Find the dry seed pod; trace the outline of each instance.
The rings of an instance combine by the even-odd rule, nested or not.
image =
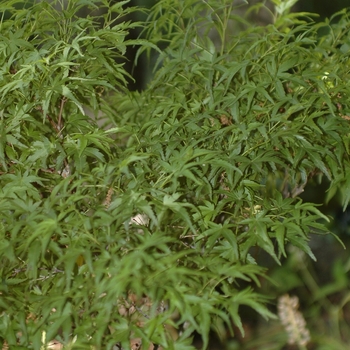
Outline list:
[[[309,331],[306,327],[306,323],[302,313],[297,310],[299,306],[299,299],[295,296],[290,297],[287,293],[278,299],[278,314],[282,324],[284,327],[288,335],[288,343],[291,345],[306,346],[310,340],[310,336]]]
[[[106,209],[108,209],[111,203],[112,196],[114,191],[113,187],[110,187],[108,191],[105,199],[103,205],[104,205]]]
[[[63,349],[63,344],[58,341],[54,339],[55,340],[50,341],[46,347],[47,349],[54,350],[59,350]]]

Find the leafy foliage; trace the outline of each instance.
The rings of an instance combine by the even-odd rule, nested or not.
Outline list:
[[[209,332],[223,327],[244,333],[239,310],[247,305],[266,318],[275,316],[266,306],[268,300],[258,291],[265,269],[253,254],[255,248],[262,249],[279,264],[287,255],[285,247],[290,243],[314,258],[308,243],[310,233],[326,234],[325,217],[314,203],[304,202],[299,196],[307,184],[317,178],[326,177],[330,183],[329,199],[340,188],[348,188],[349,156],[349,85],[349,18],[344,10],[337,25],[330,23],[313,24],[306,18],[287,13],[294,1],[276,1],[275,23],[266,27],[252,27],[233,37],[229,28],[235,18],[232,1],[159,1],[151,11],[145,29],[148,41],[127,41],[126,35],[136,24],[125,19],[133,9],[123,9],[128,1],[118,2],[76,0],[67,4],[39,2],[27,9],[15,9],[20,1],[2,2],[0,71],[1,135],[0,143],[1,183],[0,189],[2,285],[0,336],[11,346],[39,349],[42,345],[43,331],[47,340],[55,338],[78,349],[93,346],[110,349],[116,343],[127,349],[140,339],[145,349],[152,343],[167,349],[192,349],[191,338],[195,331],[202,336],[204,349],[208,346]],[[140,45],[140,52],[153,48],[159,52],[158,69],[146,92],[129,94],[122,61],[128,45]],[[349,191],[344,190],[343,206],[349,203]],[[86,18],[78,16],[81,9],[89,12]],[[328,29],[328,35],[317,34],[323,27]]]

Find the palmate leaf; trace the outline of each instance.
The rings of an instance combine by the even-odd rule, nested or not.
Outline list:
[[[165,209],[168,208],[172,211],[178,213],[191,230],[192,230],[194,234],[196,231],[192,223],[191,219],[191,215],[188,210],[190,210],[186,208],[189,208],[193,210],[193,211],[197,211],[195,207],[189,203],[185,203],[177,201],[177,199],[179,199],[181,195],[180,193],[174,193],[171,195],[165,194],[163,198],[163,204]]]
[[[257,311],[264,317],[269,318],[276,318],[276,316],[270,312],[267,308],[264,307],[262,302],[263,298],[255,293],[249,288],[247,288],[230,297],[229,300],[229,304],[228,308],[230,315],[233,319],[239,330],[244,337],[245,333],[240,317],[239,312],[239,306],[244,305],[248,305],[253,307]]]
[[[345,211],[348,206],[348,205],[350,201],[350,183],[349,176],[346,176],[346,178],[345,182],[342,187],[341,190],[342,195],[343,211]]]

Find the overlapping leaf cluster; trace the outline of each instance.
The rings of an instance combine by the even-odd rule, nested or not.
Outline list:
[[[34,2],[25,7],[22,1],[2,1],[0,8],[1,17],[0,30],[0,114],[1,118],[0,157],[1,171],[0,175],[1,289],[1,316],[0,337],[11,346],[40,349],[43,330],[48,340],[58,336],[65,341],[77,334],[78,343],[85,344],[94,336],[92,343],[99,344],[109,324],[111,305],[99,299],[101,294],[96,288],[108,273],[108,261],[117,265],[118,253],[113,259],[107,245],[118,244],[115,222],[105,212],[103,203],[110,186],[103,170],[108,167],[113,172],[112,161],[118,159],[112,146],[115,142],[109,133],[98,127],[95,120],[87,115],[87,111],[93,114],[104,108],[104,97],[113,90],[117,95],[126,91],[126,73],[122,64],[128,42],[125,38],[131,28],[138,24],[128,21],[128,14],[134,9],[122,9],[127,2],[119,2],[113,5],[108,1],[82,1]],[[114,306],[119,295],[117,290],[114,294]],[[118,216],[117,222],[122,223],[124,219]],[[117,306],[113,312],[118,316]],[[94,327],[97,321],[102,326]]]
[[[232,38],[227,31],[231,19],[224,19],[233,10],[228,4],[189,2],[176,5],[163,1],[153,10],[159,17],[151,17],[151,39],[169,45],[159,59],[160,69],[144,95],[145,100],[140,109],[141,130],[135,143],[138,151],[150,160],[135,165],[136,182],[149,184],[150,198],[158,198],[163,208],[152,207],[155,214],[167,207],[168,212],[164,220],[162,211],[156,217],[164,222],[163,233],[169,230],[172,237],[177,231],[184,250],[197,252],[198,256],[204,257],[204,266],[191,257],[191,262],[196,269],[215,273],[208,279],[202,279],[201,285],[215,284],[215,288],[209,293],[230,296],[240,291],[239,278],[254,280],[260,271],[251,253],[253,247],[261,247],[278,262],[285,253],[286,244],[291,243],[314,257],[308,246],[309,233],[326,233],[325,218],[315,204],[303,202],[299,197],[308,183],[327,178],[332,189],[338,188],[339,181],[346,181],[349,164],[349,107],[347,102],[349,69],[348,42],[348,18],[345,11],[332,18],[333,23],[341,18],[337,25],[327,23],[311,24],[308,18],[296,20],[295,25],[288,28],[277,25],[252,29]],[[239,326],[235,310],[242,301],[226,298],[224,302],[218,300],[216,307],[230,315]],[[198,313],[199,332],[206,334],[206,318]],[[216,28],[217,34],[212,35],[204,28]],[[199,18],[193,15],[193,11],[204,14]],[[139,191],[144,193],[145,186],[141,185]],[[348,202],[345,194],[344,205]]]
[[[266,28],[255,28],[235,36],[230,30],[234,7],[231,2],[163,1],[157,3],[150,15],[148,42],[137,41],[146,47],[166,45],[159,57],[159,70],[145,92],[126,95],[124,68],[117,61],[125,54],[127,30],[135,25],[125,21],[124,1],[112,6],[106,2],[72,1],[60,12],[47,2],[40,2],[29,9],[14,10],[15,0],[2,3],[0,89],[1,125],[0,158],[1,166],[0,217],[2,285],[0,336],[10,344],[40,349],[43,329],[47,339],[59,338],[63,343],[76,336],[76,345],[110,348],[117,342],[127,349],[130,339],[141,338],[146,349],[150,341],[165,348],[189,349],[192,332],[201,333],[206,348],[210,330],[234,325],[243,331],[240,319],[240,305],[247,305],[266,317],[273,316],[264,305],[266,300],[258,294],[259,280],[264,271],[252,252],[257,247],[265,251],[278,263],[285,254],[285,246],[290,243],[312,255],[307,243],[310,232],[327,232],[320,219],[326,219],[313,203],[304,203],[299,197],[307,183],[321,176],[327,177],[334,189],[347,182],[349,169],[349,116],[348,95],[350,23],[344,11],[338,25],[324,24],[317,26],[294,18],[294,26],[280,27],[281,20]],[[94,111],[103,110],[105,119],[113,126],[106,131],[85,113],[86,108]],[[77,15],[80,8],[91,8],[85,20]],[[136,302],[147,296],[147,307]],[[133,302],[134,313],[123,312]],[[319,37],[318,30],[328,29],[326,36]]]

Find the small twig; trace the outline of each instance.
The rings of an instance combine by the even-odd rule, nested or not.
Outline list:
[[[304,183],[299,186],[297,184],[293,189],[291,195],[292,198],[295,198],[296,197],[303,192],[304,192],[304,189],[307,184],[307,181],[304,182]]]
[[[149,319],[151,318],[140,309],[142,308],[140,308],[135,305],[133,305],[138,312],[144,317],[148,319]]]
[[[64,106],[67,100],[66,98],[62,98],[61,100],[60,109],[58,117],[58,121],[57,126],[59,130],[59,133],[62,129],[62,117]]]
[[[58,126],[51,117],[47,114],[46,117],[49,121],[52,126],[59,135],[60,131],[60,130]]]

